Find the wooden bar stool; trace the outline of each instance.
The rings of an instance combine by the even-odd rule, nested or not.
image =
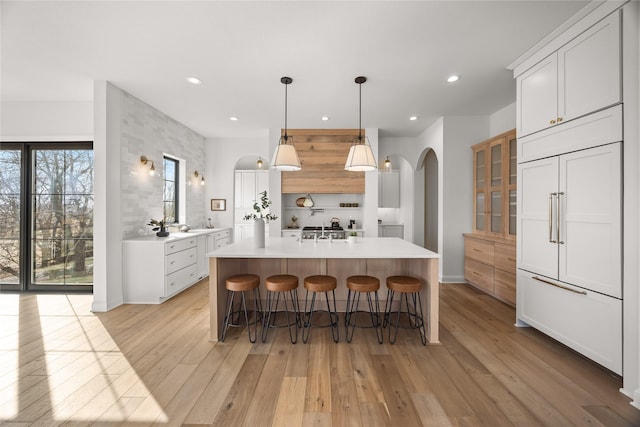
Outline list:
[[[409,321],[408,328],[415,328],[419,330],[422,345],[426,345],[426,333],[420,293],[422,287],[420,279],[409,276],[399,275],[397,276],[391,276],[386,279],[386,284],[388,289],[386,305],[385,306],[384,327],[391,326],[395,326],[395,333],[393,339],[391,337],[391,327],[389,330],[389,340],[391,344],[394,344],[397,338],[398,329],[400,322],[400,313],[406,313]],[[397,311],[395,324],[391,322],[392,305],[394,297],[396,293],[400,293],[400,299]],[[401,311],[403,298],[405,302],[406,308],[405,312]],[[413,307],[413,311],[410,309],[409,298],[411,298],[411,302]]]
[[[266,342],[268,329],[275,327],[288,327],[291,343],[297,343],[298,329],[301,325],[297,292],[298,284],[298,277],[293,275],[282,274],[268,277],[265,281],[265,287],[267,291],[267,303],[266,311],[263,316],[262,342]],[[283,299],[285,308],[284,312],[286,316],[286,323],[282,324],[276,324],[276,319],[278,312],[278,308],[281,294]],[[291,304],[291,311],[287,303],[287,293]],[[294,318],[291,322],[289,314],[292,310]]]
[[[370,327],[375,328],[378,341],[382,345],[383,337],[382,324],[380,320],[380,309],[378,296],[378,292],[380,285],[379,279],[375,277],[363,275],[350,276],[346,280],[348,290],[347,311],[345,315],[345,321],[347,342],[351,343],[355,327]],[[371,322],[370,326],[357,325],[357,316],[359,309],[360,295],[366,293]],[[375,299],[370,298],[373,292]]]
[[[240,274],[228,277],[225,282],[227,291],[227,311],[224,320],[222,336],[220,341],[224,341],[229,327],[236,327],[247,326],[250,342],[255,343],[257,335],[257,322],[262,319],[262,312],[259,289],[260,277],[254,274]],[[253,306],[254,318],[250,323],[249,319],[245,291],[253,291],[254,307]],[[241,297],[240,305],[237,310],[233,310],[235,293],[240,293]],[[240,322],[241,313],[244,313],[244,323]],[[238,316],[233,321],[233,315]],[[251,331],[253,324],[253,336]]]
[[[326,275],[314,275],[304,278],[304,286],[306,290],[305,299],[305,303],[303,323],[303,342],[307,343],[310,333],[311,327],[332,327],[332,332],[333,340],[337,343],[339,339],[339,324],[335,296],[335,290],[337,287],[337,281],[335,277]],[[314,311],[316,296],[320,292],[324,293],[327,306],[327,310],[316,310],[328,313],[329,317],[329,323],[321,325],[312,325],[312,318]],[[329,298],[329,292],[331,292],[333,301],[333,309],[331,309]],[[310,305],[308,296],[311,291],[312,295]]]

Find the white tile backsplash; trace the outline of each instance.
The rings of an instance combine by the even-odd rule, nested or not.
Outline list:
[[[150,233],[151,229],[146,225],[150,218],[160,218],[162,210],[162,155],[167,154],[185,160],[185,173],[187,184],[196,170],[207,178],[204,157],[204,137],[133,96],[123,91],[121,115],[121,165],[120,169],[122,210],[122,227],[124,239]],[[205,188],[199,185],[186,185],[186,221],[194,228],[199,228],[205,218],[205,212],[203,200],[205,196]],[[142,154],[153,161],[156,171],[161,175],[154,177],[148,176],[148,169],[141,168],[139,159]]]

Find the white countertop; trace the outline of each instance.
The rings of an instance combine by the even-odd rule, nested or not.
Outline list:
[[[369,258],[439,258],[438,254],[399,238],[363,238],[359,237],[356,243],[349,243],[345,240],[321,241],[305,240],[299,241],[293,238],[274,237],[266,239],[265,248],[254,248],[253,239],[247,239],[218,249],[208,254],[210,257],[227,258],[352,258],[356,259]]]
[[[221,227],[219,228],[191,229],[187,232],[171,232],[169,236],[165,237],[159,237],[155,235],[155,231],[154,233],[149,235],[130,238],[128,239],[123,239],[126,241],[152,241],[165,242],[179,240],[198,236],[199,235],[208,234],[212,233],[232,229],[229,227]]]

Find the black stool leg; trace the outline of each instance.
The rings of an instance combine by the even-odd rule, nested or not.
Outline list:
[[[303,342],[307,343],[308,339],[309,339],[311,327],[312,317],[314,309],[316,296],[316,292],[313,291],[310,306],[308,311],[307,309],[308,297],[309,291],[307,290],[305,294],[305,305],[303,319]]]
[[[329,300],[327,291],[325,293],[325,297],[327,305],[327,310],[329,315],[333,338],[336,343],[339,341],[338,319],[336,302],[335,297],[335,292],[336,291],[332,290],[332,295],[333,299],[334,307],[333,311],[331,311]]]
[[[227,313],[224,319],[222,335],[220,339],[221,342],[224,342],[229,325],[229,316],[230,316],[232,312],[233,298],[235,293],[232,291],[227,290],[226,300],[227,308]]]
[[[380,321],[380,312],[378,296],[377,290],[374,294],[375,298],[375,313],[373,303],[371,297],[371,293],[367,293],[367,297],[372,325],[375,328],[377,337],[379,344],[382,344],[383,340],[383,336],[382,325]]]
[[[349,321],[346,326],[347,331],[346,336],[347,342],[351,343],[357,322],[357,316],[359,308],[360,292],[354,292],[353,298],[351,301],[351,305],[347,307],[349,313],[348,318],[349,316]],[[353,319],[351,318],[353,315]]]
[[[417,325],[421,338],[422,345],[426,345],[426,333],[425,324],[422,305],[421,301],[421,297],[419,293],[414,295],[414,306],[416,309],[416,317],[417,315],[417,311],[419,307],[420,313],[418,318],[421,322]],[[417,304],[415,303],[417,298]]]

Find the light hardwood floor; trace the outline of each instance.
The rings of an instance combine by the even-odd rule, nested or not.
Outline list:
[[[396,345],[377,344],[373,330],[357,329],[352,344],[345,343],[343,328],[339,344],[332,341],[328,329],[313,329],[310,344],[290,345],[286,329],[270,331],[268,343],[249,344],[245,330],[232,330],[225,343],[208,343],[208,287],[205,281],[161,305],[124,305],[108,313],[90,314],[91,297],[74,295],[0,295],[0,425],[114,425],[321,426],[566,426],[640,426],[640,412],[629,405],[629,400],[619,392],[620,379],[532,329],[515,329],[513,309],[465,285],[443,285],[441,289],[441,345],[421,346],[416,331],[401,331]]]

